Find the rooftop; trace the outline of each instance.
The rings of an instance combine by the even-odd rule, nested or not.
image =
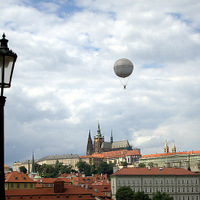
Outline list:
[[[103,159],[110,158],[117,158],[121,157],[137,155],[139,156],[141,155],[138,149],[134,150],[124,150],[112,151],[99,153],[95,153],[91,155],[83,156],[79,156],[82,158],[105,158]]]
[[[181,155],[185,155],[185,154],[189,155],[200,154],[200,151],[186,151],[182,152],[170,153],[168,153],[154,154],[144,155],[140,158],[146,158],[161,157],[173,155],[177,155],[177,154]]]
[[[98,197],[98,199],[111,199],[101,192],[91,190],[87,190],[84,188],[79,187],[75,186],[66,186],[64,189],[63,193],[56,193],[54,192],[54,188],[46,188],[36,189],[16,190],[5,190],[6,198],[7,199],[13,200],[20,199],[19,197],[21,197],[21,199],[31,199],[33,200],[38,199],[43,200],[52,199],[50,200],[57,199],[74,199],[72,200],[78,199],[89,200],[93,200],[97,199],[94,197]]]
[[[15,171],[8,173],[5,174],[5,182],[21,182],[19,183],[23,182],[30,183],[30,182],[34,183],[35,181],[25,174],[21,172]]]
[[[130,167],[131,168],[127,167],[128,168],[123,168],[118,171],[111,176],[120,175],[193,175],[197,176],[200,175],[200,174],[195,173],[182,168],[154,168],[156,167],[150,168],[146,168],[140,167],[136,168]]]

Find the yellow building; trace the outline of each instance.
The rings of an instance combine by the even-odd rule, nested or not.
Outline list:
[[[35,189],[36,187],[36,182],[25,174],[21,172],[13,171],[14,172],[7,173],[5,176],[5,190],[9,190],[22,189]]]

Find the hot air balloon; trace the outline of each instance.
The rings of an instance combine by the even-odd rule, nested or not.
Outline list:
[[[134,68],[134,67],[131,61],[125,58],[124,58],[117,60],[114,64],[114,71],[117,76],[121,78],[122,78],[121,81],[121,82],[124,87],[125,90],[129,79],[129,77],[127,80],[126,78],[130,76],[131,75]],[[122,80],[125,79],[126,79],[126,80]]]

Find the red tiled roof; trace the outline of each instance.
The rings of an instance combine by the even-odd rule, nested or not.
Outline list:
[[[62,174],[58,177],[61,178],[65,178],[74,177],[81,176],[81,173],[77,173],[73,172],[69,174]]]
[[[86,186],[87,185],[88,187],[93,186],[100,186],[98,185],[109,186],[110,184],[110,183],[107,179],[107,174],[103,174],[105,175],[94,175],[91,177],[72,177],[73,182],[72,180],[73,185],[80,186],[84,186],[82,185]]]
[[[103,186],[108,185],[110,184],[106,181],[108,180],[98,180],[100,181],[96,181],[90,185],[99,186]]]
[[[72,180],[67,178],[41,178],[37,180],[37,186],[36,184],[37,188],[42,187],[39,185],[50,184],[54,184],[55,181],[63,181],[65,183],[72,183]]]
[[[188,155],[196,154],[200,154],[200,151],[186,151],[184,152],[180,152],[172,153],[168,153],[154,154],[144,155],[140,158],[148,158],[151,157],[149,158],[158,157],[162,157],[171,155],[182,154],[190,154]]]
[[[97,199],[94,197],[98,197],[100,199],[111,199],[104,194],[100,192],[95,192],[92,190],[87,190],[84,188],[73,186],[68,186],[64,188],[64,192],[62,193],[54,193],[54,188],[48,188],[36,189],[16,190],[5,190],[6,198],[7,199],[16,199],[14,200],[19,199],[15,197],[23,197],[23,199],[27,198],[28,199],[31,197],[32,200],[38,199],[39,196],[41,200],[46,199],[58,199],[58,195],[59,197],[59,199],[76,199],[93,200]]]
[[[37,180],[37,183],[45,183],[43,184],[51,183],[55,183],[53,182],[57,179],[55,178],[41,178]]]
[[[112,176],[117,175],[200,175],[200,174],[195,173],[182,168],[145,168],[141,167],[137,168],[131,168],[127,167],[129,168],[123,168],[112,175]]]
[[[25,174],[21,172],[13,171],[14,172],[6,173],[5,176],[5,182],[27,182],[25,183],[30,182],[28,183],[32,182],[36,182],[35,181]]]
[[[116,151],[112,151],[99,153],[95,153],[91,155],[83,156],[79,156],[82,158],[104,158],[102,159],[111,158],[118,158],[127,156],[136,155],[140,156],[141,155],[139,151],[140,150],[120,150]]]

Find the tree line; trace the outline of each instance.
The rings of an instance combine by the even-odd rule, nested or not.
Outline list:
[[[113,172],[114,163],[113,165],[112,163],[108,164],[105,162],[101,162],[96,168],[95,165],[89,165],[88,163],[81,161],[76,164],[78,171],[73,169],[74,168],[70,165],[65,165],[57,160],[55,165],[51,165],[45,164],[40,165],[36,163],[35,165],[35,169],[39,174],[39,176],[46,178],[55,178],[59,177],[60,174],[68,174],[72,172],[79,172],[83,174],[85,174],[85,176],[90,176],[93,174],[107,174],[108,176],[109,177]],[[23,166],[19,167],[20,171],[26,174],[27,173],[27,169]]]

